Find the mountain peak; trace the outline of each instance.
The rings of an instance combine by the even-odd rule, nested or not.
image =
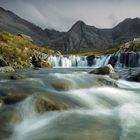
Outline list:
[[[125,19],[116,26],[115,28],[121,26],[122,26],[126,27],[128,25],[132,26],[132,24],[140,24],[140,18],[138,17],[134,18],[127,18]]]
[[[76,25],[86,25],[82,20],[78,20],[75,24]]]
[[[86,26],[86,24],[82,21],[80,20],[78,21],[74,24],[70,30],[71,32],[71,30],[78,31],[79,31],[85,28]]]

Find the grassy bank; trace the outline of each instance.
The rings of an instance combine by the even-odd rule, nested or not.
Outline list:
[[[12,65],[16,62],[17,64],[22,66],[25,67],[30,67],[31,64],[29,62],[29,57],[33,55],[35,51],[38,51],[43,53],[52,54],[54,53],[54,51],[49,49],[40,47],[36,45],[27,37],[22,36],[18,35],[14,35],[7,32],[0,32],[0,54],[7,63],[8,65]]]

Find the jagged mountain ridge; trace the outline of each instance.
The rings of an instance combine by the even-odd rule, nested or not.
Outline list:
[[[84,22],[80,21],[79,21],[75,24],[73,26],[65,35],[64,37],[52,42],[51,47],[55,49],[61,50],[66,53],[70,53],[72,52],[79,53],[77,52],[96,51],[103,50],[107,49],[112,48],[118,45],[129,41],[134,39],[135,38],[140,37],[140,19],[138,18],[131,19],[129,18],[127,19],[126,19],[120,23],[115,27],[111,29],[100,29],[93,26],[86,25]]]
[[[12,12],[8,10],[6,10],[0,7],[0,31],[5,31],[9,32],[13,34],[25,34],[32,37],[33,41],[36,43],[40,45],[48,44],[51,39],[52,36],[50,36],[50,39],[47,33],[50,32],[53,34],[55,33],[52,33],[56,31],[52,30],[47,29],[49,30],[46,31],[45,29],[45,31],[40,28],[40,27],[33,24],[21,18]],[[59,33],[58,31],[57,35]]]
[[[83,21],[80,21],[76,22],[68,32],[61,32],[51,29],[46,29],[44,30],[37,26],[21,18],[12,12],[6,10],[2,8],[0,8],[0,31],[7,31],[14,34],[18,34],[20,33],[25,34],[31,36],[35,43],[36,43],[43,46],[49,47],[52,49],[61,51],[63,53],[77,53],[81,52],[98,51],[103,50],[114,47],[120,44],[124,43],[128,41],[133,40],[133,38],[140,37],[140,20],[139,18],[129,19],[131,18],[126,19],[120,23],[115,27],[111,29],[100,29],[93,26],[86,25]]]

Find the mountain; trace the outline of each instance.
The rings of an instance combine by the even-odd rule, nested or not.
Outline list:
[[[111,29],[102,29],[102,30],[97,28],[93,26],[89,26],[84,23],[85,22],[79,21],[78,22],[74,24],[72,28],[62,37],[52,42],[51,46],[53,49],[57,49],[67,53],[68,51],[69,53],[78,52],[93,51],[106,49],[112,46],[112,33]]]
[[[19,17],[10,11],[6,10],[2,8],[0,8],[0,30],[3,31],[7,31],[14,34],[25,34],[32,37],[32,39],[36,42],[34,43],[41,44],[39,45],[46,43],[47,45],[47,40],[49,40],[47,36],[45,34],[43,30],[39,27]]]
[[[98,51],[107,49],[112,48],[119,45],[120,44],[133,40],[135,38],[136,38],[140,37],[140,19],[138,18],[131,19],[129,18],[127,19],[126,19],[120,23],[115,27],[111,29],[100,29],[93,26],[86,25],[83,21],[79,21],[75,23],[69,31],[62,37],[52,42],[51,47],[54,49],[60,50],[65,53],[71,53],[75,52],[75,53],[91,51]]]
[[[132,18],[128,18],[126,19],[122,22],[117,25],[117,26],[113,28],[112,33],[112,38],[114,42],[114,45],[117,45],[121,43],[121,44],[125,42],[127,42],[134,39],[135,38],[136,38],[140,37],[140,19],[138,18],[130,19]]]
[[[76,53],[83,52],[98,51],[112,48],[119,45],[120,44],[130,41],[136,38],[140,37],[140,20],[139,18],[129,19],[131,18],[126,19],[120,23],[115,27],[111,29],[100,29],[93,26],[86,25],[83,21],[77,21],[68,32],[61,32],[51,29],[46,29],[44,30],[37,26],[21,18],[12,12],[4,9],[0,7],[0,31],[7,31],[14,34],[24,34],[32,37],[33,41],[37,44],[48,47],[55,50],[58,50],[63,53]]]

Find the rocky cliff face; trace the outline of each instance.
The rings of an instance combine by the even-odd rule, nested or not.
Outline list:
[[[51,29],[53,30],[47,29],[43,30],[39,27],[19,17],[10,11],[6,11],[5,9],[1,8],[0,9],[0,31],[7,31],[14,34],[25,34],[32,37],[33,41],[36,43],[40,45],[49,47],[53,49],[61,51],[63,53],[77,53],[82,52],[99,51],[107,49],[112,48],[118,45],[132,40],[136,38],[140,37],[140,20],[139,18],[131,19],[126,19],[115,27],[111,29],[100,29],[93,26],[86,25],[84,22],[80,21],[76,22],[68,32],[61,32]]]

